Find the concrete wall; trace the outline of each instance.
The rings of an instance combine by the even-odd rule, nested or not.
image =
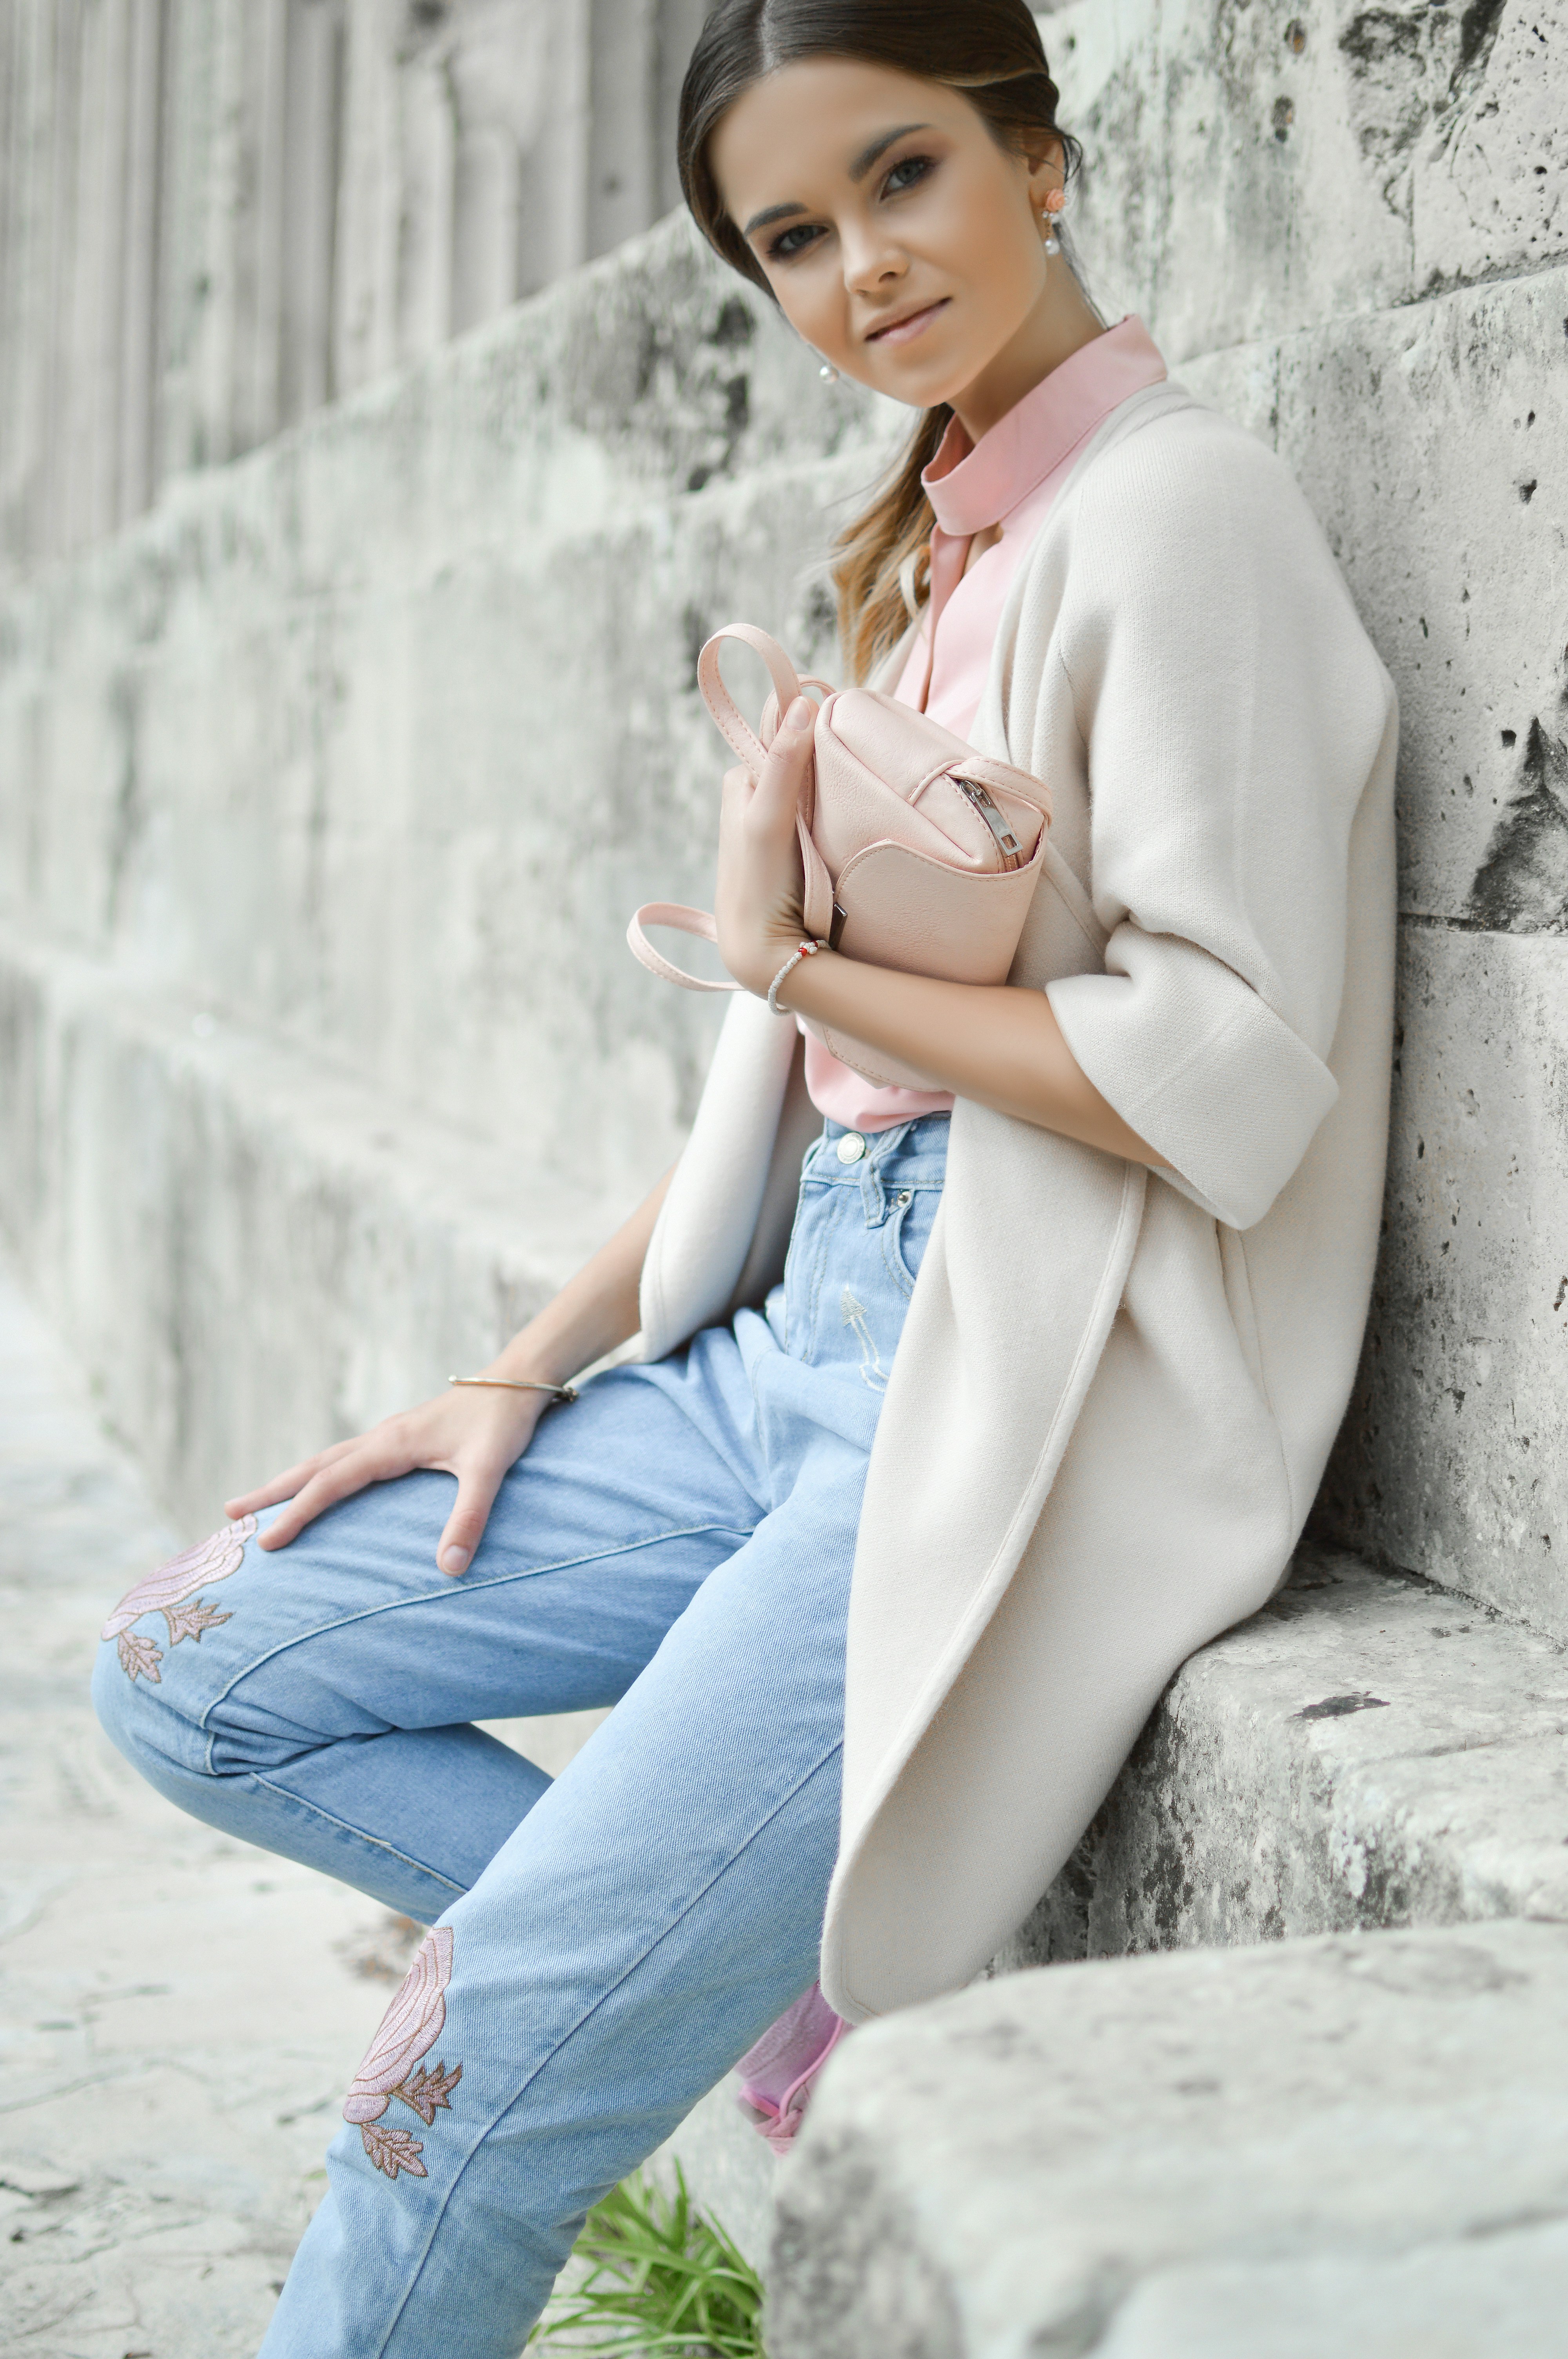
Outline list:
[[[0,1027],[5,1033],[4,1216],[48,1299],[103,1375],[107,1406],[193,1523],[252,1469],[377,1414],[494,1344],[633,1203],[678,1150],[713,1035],[712,1004],[649,984],[624,947],[626,917],[651,892],[708,897],[720,746],[695,692],[694,656],[711,625],[739,614],[784,618],[804,658],[831,659],[818,571],[825,500],[864,485],[881,462],[875,427],[749,293],[722,277],[679,221],[240,462],[168,489],[156,513],[93,553],[38,573],[0,619]]]
[[[672,136],[680,77],[703,15],[702,0],[0,0],[0,573],[89,543],[140,513],[171,477],[231,460],[325,403],[428,351],[646,227],[676,201]]]
[[[867,481],[890,428],[842,387],[829,392],[773,319],[675,225],[401,368],[383,295],[355,312],[384,375],[239,462],[171,484],[146,521],[15,586],[0,610],[0,879],[7,1114],[0,1211],[162,1482],[194,1522],[222,1486],[431,1380],[514,1316],[676,1149],[710,1034],[702,1007],[644,984],[619,941],[626,908],[645,892],[704,890],[717,757],[689,675],[702,632],[732,611],[776,621],[820,658],[827,618],[811,575],[839,500]],[[1139,307],[1186,378],[1281,450],[1322,516],[1403,700],[1402,1025],[1387,1244],[1363,1381],[1322,1506],[1330,1535],[1568,1631],[1561,1555],[1563,1123],[1559,1060],[1568,678],[1567,265],[1560,190],[1568,85],[1564,0],[1350,9],[1336,0],[1079,0],[1050,16],[1049,44],[1091,164],[1077,212],[1079,243],[1107,310]]]
[[[1559,1561],[1568,1528],[1564,1151],[1568,1132],[1561,1048],[1568,896],[1568,10],[1486,0],[1461,6],[1270,5],[1256,0],[1083,0],[1047,27],[1091,161],[1080,234],[1102,302],[1142,310],[1188,383],[1244,419],[1290,461],[1324,522],[1401,697],[1401,1029],[1386,1245],[1363,1376],[1321,1506],[1323,1531],[1568,1636],[1568,1588]]]

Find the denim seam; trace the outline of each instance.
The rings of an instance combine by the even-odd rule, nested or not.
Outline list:
[[[244,1773],[254,1784],[303,1812],[307,1812],[346,1833],[373,1851],[426,1875],[460,1897],[470,1888],[453,1881],[427,1864],[405,1854],[383,1839],[376,1838],[323,1809],[319,1804],[297,1795],[254,1769]]]
[[[841,1737],[820,1756],[691,1899],[608,1988],[600,1992],[595,2001],[540,2060],[534,2071],[478,2133],[440,2203],[407,2288],[372,2358],[383,2359],[388,2343],[418,2284],[447,2210],[480,2147],[559,2053],[674,1932],[828,1762],[842,1752]]]
[[[902,1250],[903,1234],[911,1206],[895,1203],[882,1230],[882,1247],[884,1262],[894,1285],[902,1293],[906,1304],[913,1298],[914,1281],[904,1262]]]
[[[432,1591],[422,1596],[393,1599],[282,1640],[236,1671],[225,1686],[211,1697],[193,1726],[208,1734],[207,1774],[213,1775],[211,1756],[215,1734],[208,1726],[211,1715],[228,1698],[238,1684],[280,1655],[292,1648],[383,1614],[425,1606],[458,1593],[455,1580],[451,1591]],[[518,1569],[464,1584],[468,1593],[481,1593],[492,1588],[639,1552],[671,1540],[719,1533],[735,1537],[742,1546],[753,1535],[721,1524],[676,1528],[619,1546],[588,1552],[580,1556]]]
[[[791,1321],[787,1325],[791,1353],[806,1365],[814,1365],[819,1340],[821,1283],[827,1262],[828,1234],[832,1223],[826,1220],[811,1224],[812,1249],[809,1260],[804,1256],[795,1281],[804,1299],[806,1335],[797,1337]],[[808,1208],[803,1185],[799,1218]],[[819,1209],[826,1212],[832,1208],[832,1197],[826,1199]]]

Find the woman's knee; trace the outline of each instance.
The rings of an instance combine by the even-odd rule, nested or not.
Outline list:
[[[92,1701],[100,1724],[118,1751],[146,1775],[157,1763],[172,1760],[184,1749],[178,1745],[179,1718],[168,1699],[157,1696],[157,1689],[127,1669],[113,1639],[100,1645],[91,1683]]]

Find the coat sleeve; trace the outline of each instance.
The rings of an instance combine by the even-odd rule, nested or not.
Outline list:
[[[1195,408],[1130,438],[1085,483],[1054,643],[1087,761],[1091,899],[1108,938],[1104,973],[1072,975],[1047,987],[1065,1037],[1084,1071],[1119,1114],[1172,1166],[1164,1178],[1221,1223],[1246,1229],[1268,1212],[1338,1094],[1330,1062],[1345,976],[1350,828],[1382,740],[1391,690],[1321,531],[1288,472],[1260,442],[1213,413]]]

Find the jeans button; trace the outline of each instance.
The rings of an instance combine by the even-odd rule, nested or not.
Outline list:
[[[837,1149],[838,1159],[845,1165],[853,1165],[863,1158],[867,1150],[866,1139],[858,1133],[849,1132],[838,1140]]]
[[[901,1208],[907,1208],[912,1201],[912,1191],[905,1190],[900,1191],[896,1198],[896,1204]]]

